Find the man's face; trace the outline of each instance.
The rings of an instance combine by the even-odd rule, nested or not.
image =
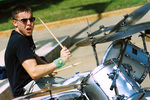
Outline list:
[[[13,19],[13,23],[16,29],[16,31],[25,36],[31,36],[33,31],[34,25],[33,17],[31,13],[29,12],[22,12],[18,14],[18,18],[14,20]]]

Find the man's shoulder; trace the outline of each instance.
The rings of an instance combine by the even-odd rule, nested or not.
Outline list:
[[[22,41],[26,38],[24,36],[17,32],[18,31],[13,30],[10,37],[10,41],[13,42],[18,41]]]

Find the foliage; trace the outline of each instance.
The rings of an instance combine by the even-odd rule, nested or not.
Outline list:
[[[51,22],[66,19],[72,18],[89,15],[92,14],[98,14],[100,13],[114,10],[119,9],[136,6],[140,5],[145,4],[149,1],[147,0],[1,0],[0,3],[0,14],[1,12],[0,19],[0,31],[6,30],[14,28],[13,23],[12,25],[11,11],[16,5],[23,4],[30,6],[32,8],[35,17],[39,17],[45,22]],[[35,24],[39,24],[41,22],[38,20],[37,19]]]

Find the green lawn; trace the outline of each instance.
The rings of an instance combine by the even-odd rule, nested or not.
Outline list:
[[[66,19],[72,18],[89,15],[94,14],[98,14],[104,12],[120,9],[130,7],[136,6],[148,3],[150,1],[148,0],[1,0],[0,3],[0,25],[0,31],[6,30],[14,28],[11,17],[11,11],[13,7],[19,4],[24,4],[29,6],[33,9],[34,15],[35,17],[39,17],[45,22],[51,22]],[[41,24],[39,20],[37,19],[35,23],[36,24]]]

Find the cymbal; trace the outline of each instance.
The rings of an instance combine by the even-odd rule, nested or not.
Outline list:
[[[34,92],[31,93],[20,97],[15,98],[14,100],[26,99],[38,97],[48,95],[50,95],[49,91],[50,92],[51,91],[53,93],[57,93],[66,91],[78,88],[80,86],[88,85],[86,83],[82,83],[80,84],[74,84],[68,85],[58,86],[54,86],[48,85],[44,88],[38,91]]]
[[[108,34],[104,36],[102,36],[98,38],[97,38],[92,42],[93,44],[102,43],[106,42],[113,41],[125,38],[130,36],[136,33],[140,32],[144,30],[150,29],[150,22],[147,22],[143,23],[137,24],[133,26],[133,25],[128,26],[127,30],[126,28],[124,28],[120,31],[119,31],[114,34]]]
[[[104,27],[91,33],[92,34],[88,34],[89,36],[93,36],[98,35],[102,33],[104,33],[113,29],[114,27],[115,26],[110,26],[108,27]]]
[[[84,46],[90,46],[92,43],[96,38],[95,37],[93,38],[88,38],[90,37],[86,38],[80,41],[75,44],[77,47]]]
[[[107,27],[103,27],[96,31],[91,33],[90,35],[89,33],[89,36],[93,36],[98,35],[105,32],[110,31],[109,33],[113,33],[117,32],[124,27],[128,28],[126,27],[129,25],[133,25],[139,20],[148,12],[150,8],[150,4],[149,3],[145,5],[136,10],[129,14],[126,14],[122,20],[116,24],[117,25]]]
[[[93,44],[101,43],[110,42],[108,41],[113,41],[125,38],[130,36],[136,33],[143,31],[143,30],[150,29],[150,22],[144,22],[146,23],[142,23],[134,25],[129,25],[127,29],[126,27],[123,28],[119,31],[114,34],[111,33],[103,36],[97,37],[91,38],[93,39],[89,38],[86,38],[76,43],[75,45],[79,47],[85,46],[89,46]]]
[[[150,7],[150,3],[147,4],[132,12],[131,14],[124,16],[124,19],[123,19],[115,25],[111,31],[108,33],[116,33],[117,32],[124,27],[125,27],[129,25],[133,25],[139,20],[149,11]]]

